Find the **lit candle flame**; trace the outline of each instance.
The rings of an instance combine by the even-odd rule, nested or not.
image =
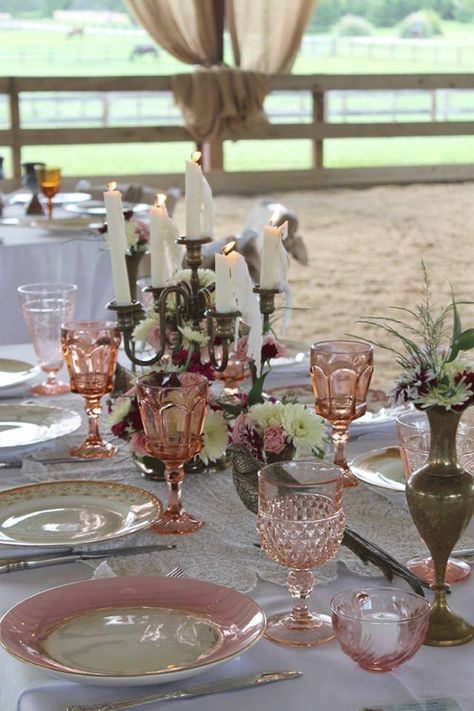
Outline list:
[[[195,163],[199,164],[200,158],[201,160],[201,155],[202,155],[200,151],[196,151],[192,153],[191,160]]]
[[[154,204],[153,202],[154,207],[164,207],[166,202],[166,196],[167,195],[158,193],[155,197]]]
[[[236,249],[236,242],[237,241],[233,240],[231,241],[225,245],[222,251],[223,255],[227,255],[229,254]]]
[[[114,181],[111,182],[107,184],[107,189],[108,191],[112,191],[116,190],[117,186],[117,183]]]

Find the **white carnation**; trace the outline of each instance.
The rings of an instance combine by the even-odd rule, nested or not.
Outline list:
[[[325,424],[323,419],[315,414],[313,411],[298,403],[289,403],[284,406],[282,418],[282,425],[284,430],[295,448],[295,456],[296,458],[317,453],[324,447],[325,441]]]
[[[271,426],[281,426],[282,422],[283,412],[286,406],[285,407],[282,403],[267,401],[260,404],[256,404],[251,407],[248,412],[248,418],[258,427],[264,429]]]
[[[207,415],[203,435],[203,448],[198,456],[206,465],[213,461],[218,460],[224,454],[228,441],[228,432],[227,425],[224,419],[222,412],[209,410]]]

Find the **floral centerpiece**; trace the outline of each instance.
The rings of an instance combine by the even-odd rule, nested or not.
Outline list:
[[[433,307],[429,277],[423,264],[424,286],[424,300],[413,310],[400,308],[401,318],[372,317],[362,320],[367,324],[380,327],[387,333],[399,339],[402,349],[378,344],[394,353],[402,371],[392,392],[395,402],[413,403],[415,407],[426,411],[430,427],[430,450],[426,464],[411,474],[406,484],[406,495],[411,515],[421,536],[431,553],[435,573],[434,596],[425,643],[434,646],[452,646],[466,643],[474,637],[474,628],[450,609],[447,604],[445,577],[449,554],[470,521],[474,510],[474,478],[458,464],[456,450],[456,434],[459,420],[464,410],[474,402],[474,368],[463,353],[474,347],[474,329],[463,330],[456,300],[437,311]],[[448,318],[452,324],[448,332]]]

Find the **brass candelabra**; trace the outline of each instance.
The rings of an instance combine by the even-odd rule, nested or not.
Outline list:
[[[210,238],[195,240],[180,238],[176,242],[186,247],[186,262],[191,271],[191,280],[166,287],[146,287],[153,297],[153,307],[159,318],[160,346],[151,357],[145,358],[137,356],[132,334],[135,327],[144,317],[145,313],[143,306],[138,300],[126,305],[118,305],[114,300],[108,303],[107,308],[116,312],[117,326],[122,335],[126,355],[134,366],[153,366],[163,358],[167,349],[181,348],[183,337],[179,328],[190,322],[194,330],[201,331],[205,321],[208,340],[209,359],[213,368],[220,373],[228,366],[230,347],[235,337],[235,321],[240,315],[239,311],[224,313],[217,312],[211,303],[211,295],[216,285],[201,287],[199,283],[199,268],[202,262],[202,246],[210,242]],[[264,321],[264,332],[268,331],[270,315],[274,312],[274,300],[280,289],[261,289],[257,286],[253,289],[260,297],[260,308]],[[172,327],[169,318],[170,312],[174,314]]]

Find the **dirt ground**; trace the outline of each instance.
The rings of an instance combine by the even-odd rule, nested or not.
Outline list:
[[[303,267],[292,260],[289,276],[294,308],[306,310],[294,310],[286,337],[310,343],[318,340],[340,338],[352,334],[379,340],[385,336],[356,322],[360,318],[369,315],[388,315],[390,306],[414,307],[420,300],[422,258],[430,272],[435,303],[444,304],[450,297],[451,285],[458,300],[474,300],[474,183],[457,184],[388,186],[354,190],[340,189],[327,191],[287,192],[270,196],[297,213],[299,220],[299,234],[304,238],[309,254],[309,266]],[[218,196],[215,200],[216,238],[240,232],[249,211],[258,197]],[[390,387],[398,369],[391,353],[376,347],[373,386],[385,388]],[[460,308],[464,327],[474,327],[474,306],[465,305]],[[180,221],[181,205],[176,218]]]

